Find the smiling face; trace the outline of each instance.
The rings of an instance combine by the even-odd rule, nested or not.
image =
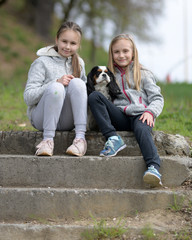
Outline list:
[[[112,51],[113,61],[118,65],[123,68],[125,68],[129,65],[133,58],[133,49],[132,44],[129,40],[125,39],[119,39],[114,43],[112,47]]]
[[[58,48],[58,52],[61,56],[65,57],[69,57],[76,53],[80,46],[80,43],[81,37],[79,33],[73,30],[68,29],[68,30],[63,31],[59,36],[60,37],[56,38],[56,43]]]

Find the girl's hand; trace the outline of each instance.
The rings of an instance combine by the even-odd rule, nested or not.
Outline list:
[[[154,122],[153,117],[150,113],[146,112],[144,112],[139,119],[140,120],[142,120],[143,124],[146,120],[147,121],[147,125],[151,126],[149,127],[154,127]]]
[[[65,86],[68,86],[69,82],[75,77],[72,75],[63,75],[61,78],[57,79],[57,82],[59,82]]]

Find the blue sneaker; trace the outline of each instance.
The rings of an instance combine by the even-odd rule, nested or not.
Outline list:
[[[150,167],[149,166],[147,171],[145,171],[143,178],[144,182],[151,185],[153,187],[158,187],[162,186],[161,177],[161,175],[158,171],[152,164]]]
[[[126,146],[126,145],[120,136],[112,136],[111,138],[110,136],[104,146],[104,149],[100,152],[100,156],[106,156],[111,157],[116,155],[119,151],[123,150]]]

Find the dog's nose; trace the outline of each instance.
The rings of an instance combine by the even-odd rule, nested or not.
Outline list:
[[[106,74],[104,73],[103,72],[102,77],[106,77]]]

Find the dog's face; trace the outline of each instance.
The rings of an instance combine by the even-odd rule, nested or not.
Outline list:
[[[111,84],[111,82],[115,82],[115,78],[112,72],[105,66],[96,66],[92,68],[87,77],[87,88],[88,96],[91,92],[95,91],[99,91],[103,93],[108,95],[106,91],[107,91],[109,84]]]
[[[104,84],[108,84],[111,80],[110,77],[110,73],[108,68],[105,66],[97,66],[95,67],[91,70],[90,74],[92,74],[92,78],[94,81],[94,85],[104,82],[106,83]]]
[[[92,93],[94,91],[100,91],[105,96],[108,98],[109,94],[112,100],[116,98],[120,93],[121,95],[121,91],[119,87],[116,82],[114,74],[105,66],[96,66],[92,68],[87,77],[87,91],[88,95]]]

